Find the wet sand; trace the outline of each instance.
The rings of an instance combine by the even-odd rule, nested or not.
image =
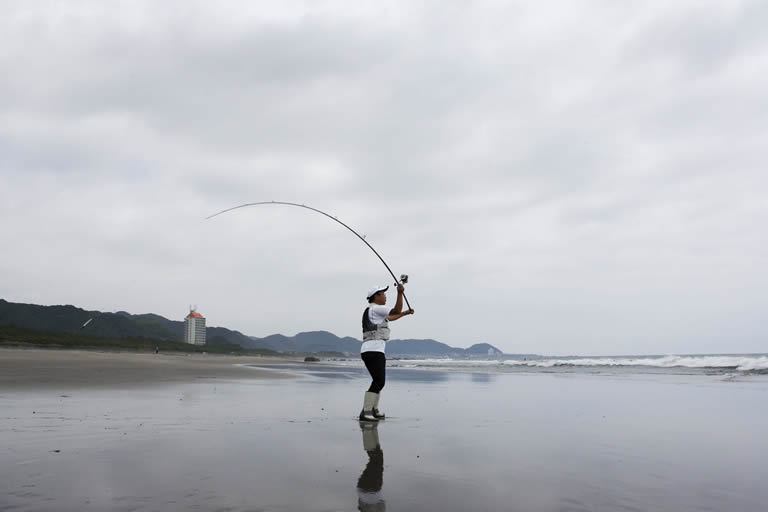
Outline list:
[[[412,370],[389,370],[380,406],[390,417],[379,425],[362,429],[355,417],[368,381],[362,369],[296,364],[279,367],[288,379],[196,379],[152,386],[82,387],[63,393],[59,387],[0,388],[0,511],[151,511],[155,510],[300,511],[501,511],[640,511],[761,510],[768,501],[767,414],[768,378],[727,381],[709,376],[630,376],[489,374]],[[243,368],[259,376],[278,370]]]
[[[164,383],[185,382],[198,379],[279,378],[284,376],[277,373],[238,366],[244,364],[256,364],[266,362],[289,362],[293,359],[250,356],[232,356],[213,354],[145,353],[73,350],[28,349],[0,348],[0,390],[13,390],[43,388],[115,387],[145,385],[154,386]]]

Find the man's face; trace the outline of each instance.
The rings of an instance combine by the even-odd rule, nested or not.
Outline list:
[[[378,292],[374,297],[374,303],[378,305],[385,305],[387,300],[385,292]]]

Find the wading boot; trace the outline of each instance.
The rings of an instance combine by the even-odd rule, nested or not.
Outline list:
[[[379,411],[378,407],[380,398],[380,393],[376,395],[372,410],[373,416],[378,420],[384,420],[385,418],[385,414],[380,411]]]
[[[378,394],[371,392],[366,392],[364,398],[364,405],[362,410],[359,416],[359,421],[374,422],[380,421],[374,416],[373,411],[374,404],[378,396]]]

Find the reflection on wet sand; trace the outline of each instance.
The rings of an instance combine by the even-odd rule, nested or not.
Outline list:
[[[471,373],[471,381],[474,383],[490,383],[494,381],[496,377],[496,375],[489,373]]]
[[[386,510],[386,504],[381,491],[383,483],[383,453],[379,441],[377,424],[360,422],[363,440],[363,447],[368,455],[368,461],[357,482],[358,500],[358,510],[362,512],[381,512]]]

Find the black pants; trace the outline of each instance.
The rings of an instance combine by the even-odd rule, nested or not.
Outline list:
[[[385,385],[386,363],[385,353],[373,351],[361,353],[361,357],[373,380],[368,391],[378,394]]]

